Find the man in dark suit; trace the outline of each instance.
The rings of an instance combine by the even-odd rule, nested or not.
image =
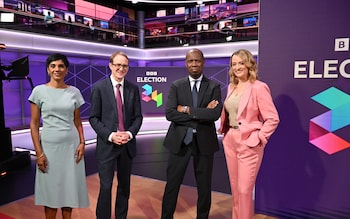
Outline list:
[[[170,150],[167,171],[167,181],[164,193],[162,205],[162,219],[172,219],[175,211],[179,190],[183,180],[184,175],[190,159],[192,157],[198,192],[197,209],[197,219],[207,219],[208,217],[211,205],[211,185],[214,153],[220,149],[216,132],[215,121],[219,118],[222,109],[221,92],[220,85],[203,76],[202,72],[205,60],[202,51],[195,49],[190,49],[186,55],[186,66],[189,73],[189,76],[173,82],[170,88],[169,95],[166,104],[166,117],[171,123],[164,141],[164,146]],[[197,98],[193,99],[194,95]]]
[[[94,84],[91,95],[90,124],[97,134],[96,156],[100,181],[100,189],[97,203],[96,212],[97,219],[111,219],[111,192],[116,162],[117,164],[117,177],[118,183],[115,210],[115,216],[119,219],[124,219],[127,217],[128,205],[128,201],[130,193],[130,180],[132,161],[136,154],[136,136],[141,126],[143,118],[141,111],[140,93],[137,86],[124,79],[129,69],[129,60],[126,54],[122,52],[116,52],[111,56],[109,66],[111,73],[109,77]],[[122,103],[118,104],[118,90],[119,88]],[[122,105],[122,109],[117,107]]]

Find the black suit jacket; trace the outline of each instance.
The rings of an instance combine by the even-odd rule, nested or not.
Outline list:
[[[220,116],[222,108],[221,93],[220,85],[215,82],[203,77],[201,83],[198,96],[198,107],[192,107],[192,97],[190,83],[188,77],[186,77],[173,82],[171,86],[166,104],[166,117],[171,123],[164,141],[164,146],[169,149],[173,153],[177,153],[179,152],[188,127],[196,128],[197,132],[197,136],[199,151],[202,154],[211,154],[218,150],[219,150],[219,145],[216,131],[215,122]],[[190,115],[177,111],[177,105],[190,106]],[[216,108],[212,109],[205,108],[211,100],[218,100],[219,103]]]
[[[111,80],[109,77],[94,84],[92,89],[91,100],[90,116],[89,120],[92,127],[97,134],[97,142],[96,153],[97,159],[106,159],[112,151],[113,147],[113,143],[107,140],[109,136],[112,132],[117,131],[118,125],[118,114],[115,96]],[[143,118],[141,110],[141,106],[139,88],[126,80],[124,80],[123,96],[124,102],[123,106],[124,118],[124,126],[126,130],[131,132],[133,136],[133,139],[129,141],[126,145],[129,154],[132,158],[136,155],[136,136],[141,126]]]

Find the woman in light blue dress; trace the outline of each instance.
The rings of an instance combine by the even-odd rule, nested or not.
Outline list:
[[[52,54],[47,58],[46,63],[47,72],[50,77],[50,81],[48,83],[36,86],[33,90],[29,98],[31,110],[31,118],[30,127],[32,139],[36,153],[37,168],[35,182],[35,204],[44,206],[46,219],[54,219],[57,213],[57,209],[61,208],[63,219],[71,219],[72,208],[81,208],[88,207],[89,201],[87,190],[86,181],[85,165],[83,157],[85,149],[85,143],[82,125],[80,115],[80,106],[84,104],[84,100],[79,90],[75,87],[65,84],[64,79],[67,74],[69,63],[66,56],[59,54]],[[42,128],[41,132],[39,131],[40,123],[40,117],[42,121]]]

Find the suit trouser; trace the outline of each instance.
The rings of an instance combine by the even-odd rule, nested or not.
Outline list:
[[[253,205],[253,191],[259,169],[260,168],[264,152],[264,148],[259,145],[255,147],[249,147],[242,142],[241,138],[241,134],[239,130],[231,128],[226,134],[223,139],[224,150],[225,154],[226,160],[229,176],[232,195],[233,200],[232,219],[252,219],[254,214]]]
[[[190,158],[193,156],[193,163],[198,192],[197,207],[197,219],[206,219],[208,218],[211,205],[211,186],[213,163],[213,154],[207,155],[201,155],[197,153],[189,146],[183,145],[181,151],[177,154],[169,153],[169,156],[167,172],[167,181],[164,193],[162,205],[162,212],[161,219],[172,219],[176,208],[176,205],[179,192]],[[194,142],[195,146],[197,144],[195,140]]]
[[[130,177],[132,164],[132,160],[129,155],[126,149],[126,145],[122,146],[113,146],[114,150],[108,158],[102,160],[98,160],[98,169],[100,181],[100,189],[96,209],[96,213],[97,219],[111,219],[111,192],[113,184],[113,180],[115,171],[115,165],[117,162],[117,191],[115,209],[115,215],[117,219],[125,219],[127,216],[128,206],[128,202],[130,194]]]

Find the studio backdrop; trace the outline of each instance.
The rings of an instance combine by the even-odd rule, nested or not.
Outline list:
[[[349,43],[350,33],[349,23],[350,19],[350,0],[311,0],[307,1],[299,0],[290,1],[270,0],[260,0],[259,62],[261,79],[269,84],[280,116],[280,125],[267,146],[265,156],[256,186],[256,211],[262,213],[273,215],[282,218],[350,218],[350,158],[350,61]]]

